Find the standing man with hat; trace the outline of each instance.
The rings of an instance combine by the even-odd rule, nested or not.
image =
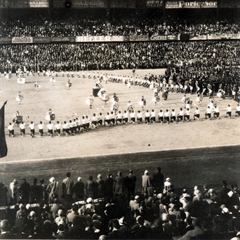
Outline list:
[[[143,194],[145,198],[149,197],[153,195],[152,192],[152,182],[150,177],[149,174],[148,170],[145,170],[144,173],[144,175],[142,175],[142,194]]]

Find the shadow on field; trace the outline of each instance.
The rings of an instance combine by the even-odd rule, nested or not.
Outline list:
[[[112,173],[115,177],[118,171],[122,171],[124,177],[127,175],[129,170],[132,169],[137,177],[137,181],[136,192],[141,191],[141,177],[146,168],[151,175],[157,171],[157,167],[161,167],[165,178],[170,177],[174,186],[176,191],[180,191],[184,188],[192,188],[196,185],[201,186],[206,183],[209,187],[220,188],[223,180],[225,180],[230,184],[240,182],[240,178],[239,174],[240,164],[239,160],[240,154],[240,146],[232,146],[228,147],[207,148],[180,150],[127,154],[109,155],[105,156],[59,159],[48,161],[38,161],[1,164],[0,173],[0,180],[7,186],[14,178],[19,179],[25,178],[31,184],[34,177],[37,177],[37,179],[44,178],[47,184],[50,177],[54,176],[60,184],[65,177],[66,172],[70,171],[75,183],[79,175],[85,183],[91,174],[95,181],[97,174],[101,173],[105,180],[107,174]]]

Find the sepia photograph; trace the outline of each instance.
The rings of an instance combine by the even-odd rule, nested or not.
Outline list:
[[[240,239],[240,149],[240,0],[0,0],[0,239],[113,239],[236,240]]]

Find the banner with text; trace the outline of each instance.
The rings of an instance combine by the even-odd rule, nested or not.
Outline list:
[[[220,1],[219,3],[219,7],[222,8],[240,8],[240,2],[235,0],[230,0],[226,1]]]
[[[240,33],[236,34],[224,34],[220,33],[222,34],[208,34],[207,37],[208,40],[213,40],[228,39],[236,39],[234,40],[240,39]]]
[[[32,8],[45,8],[49,7],[49,3],[48,0],[29,0],[29,6]]]
[[[150,40],[157,41],[163,41],[167,40],[167,36],[161,35],[162,36],[158,35],[154,35],[150,37]]]
[[[12,43],[20,44],[25,43],[33,43],[33,37],[13,37],[12,39]]]
[[[107,7],[106,0],[73,0],[69,1],[71,3],[71,7],[74,8],[105,8]],[[66,7],[66,2],[68,1],[60,0],[53,0],[53,7],[56,8],[61,8]]]
[[[106,7],[105,1],[103,0],[72,0],[72,7],[75,8],[102,8]]]
[[[70,37],[52,37],[51,40],[53,42],[70,42]]]
[[[122,36],[77,36],[75,41],[78,42],[122,42],[124,41],[124,37]]]
[[[226,34],[228,35],[228,39],[240,39],[240,33],[236,34]]]
[[[28,8],[29,6],[29,0],[20,0],[22,1],[16,0],[0,0],[0,8],[8,8],[6,7],[11,8]]]
[[[147,0],[146,6],[149,8],[158,8],[163,7],[163,0]]]
[[[109,6],[110,4],[110,8],[128,8],[128,4],[131,2],[127,0],[120,0],[122,1],[118,0],[111,0]]]
[[[152,41],[174,41],[179,40],[177,35],[167,35],[169,36],[161,35],[153,35],[155,36],[151,36],[150,39]]]
[[[165,6],[166,9],[176,9],[181,8],[180,5],[181,7],[181,2],[179,1],[166,1]]]
[[[34,37],[33,39],[34,43],[50,43],[51,42],[51,38],[49,37]]]
[[[188,8],[217,8],[217,1],[166,1],[166,3],[165,8],[168,9]]]
[[[207,35],[200,35],[196,36],[192,36],[191,38],[191,35],[189,40],[195,41],[196,39],[196,41],[199,40],[207,40]]]
[[[130,36],[129,40],[132,41],[149,41],[149,37],[146,35],[130,35],[129,38]]]
[[[0,37],[0,43],[3,44],[10,44],[11,42],[11,38],[5,37]]]
[[[190,1],[181,1],[181,7],[184,8],[217,8],[217,1],[192,1],[194,2]]]

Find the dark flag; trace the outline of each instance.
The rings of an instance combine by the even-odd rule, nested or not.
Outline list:
[[[0,110],[0,158],[5,157],[7,154],[7,147],[5,137],[5,131],[4,127],[5,129],[4,119],[5,115],[4,112],[5,104],[8,102],[6,101],[3,105]]]

